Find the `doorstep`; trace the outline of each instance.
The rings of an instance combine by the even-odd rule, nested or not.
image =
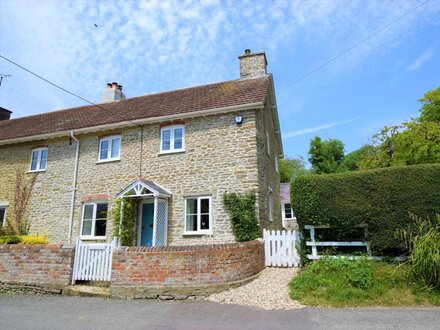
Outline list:
[[[66,287],[63,291],[63,295],[70,296],[92,297],[109,298],[110,296],[110,289],[107,287],[98,286],[84,285],[71,285]]]

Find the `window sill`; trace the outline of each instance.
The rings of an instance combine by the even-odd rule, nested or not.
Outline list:
[[[211,236],[214,234],[211,232],[185,232],[187,233],[183,233],[182,236]]]
[[[116,158],[118,159],[101,160],[96,161],[96,164],[109,163],[113,162],[117,162],[121,160],[121,158]]]
[[[162,151],[158,153],[158,156],[164,155],[173,154],[185,153],[185,150],[174,150],[176,151],[172,150],[174,151]]]
[[[25,173],[35,173],[46,172],[46,169],[42,170],[30,170]]]
[[[92,237],[88,236],[84,237],[85,236],[80,236],[80,239],[84,241],[91,240],[106,240],[106,237],[101,237],[103,236],[97,237]]]

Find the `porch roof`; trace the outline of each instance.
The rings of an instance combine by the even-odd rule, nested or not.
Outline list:
[[[131,197],[149,197],[147,196],[156,197],[164,197],[168,198],[172,195],[169,191],[157,184],[151,181],[147,180],[141,178],[136,180],[129,185],[119,193],[115,196],[118,198]]]

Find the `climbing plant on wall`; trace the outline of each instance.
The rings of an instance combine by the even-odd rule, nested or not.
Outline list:
[[[113,237],[119,236],[119,241],[121,246],[133,246],[135,243],[135,238],[136,232],[135,228],[136,224],[135,201],[131,199],[118,199],[115,204],[114,208],[112,210],[112,217],[114,226]],[[121,230],[119,235],[119,227],[121,223]],[[122,209],[122,223],[121,220],[121,207]]]
[[[256,196],[254,192],[246,194],[228,193],[223,194],[223,201],[228,210],[231,217],[231,221],[232,229],[237,241],[249,241],[261,237],[261,235],[257,218],[255,203],[256,203]]]

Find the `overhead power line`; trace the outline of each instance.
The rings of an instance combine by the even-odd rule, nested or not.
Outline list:
[[[285,86],[280,89],[280,92],[286,89],[291,87],[301,81],[318,71],[357,47],[370,39],[386,29],[409,15],[415,11],[429,2],[431,0],[427,0],[422,3],[414,7],[410,10],[401,16],[388,23],[364,38],[355,44],[339,53],[328,60],[322,64],[316,67],[297,79]]]
[[[117,110],[110,107],[108,108],[102,107],[102,106],[91,101],[55,83],[30,70],[23,66],[6,57],[1,54],[0,53],[0,58],[1,58],[7,61],[21,69],[29,73],[51,85],[65,92],[86,102],[92,105],[110,113],[117,118],[120,119],[125,122],[129,122],[135,125],[140,126],[139,124],[125,118],[121,117],[118,111]]]

